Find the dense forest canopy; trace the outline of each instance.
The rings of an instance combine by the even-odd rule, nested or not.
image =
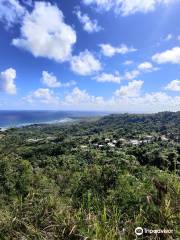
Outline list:
[[[135,239],[135,228],[140,227],[148,229],[163,229],[172,230],[172,233],[150,234],[145,234],[138,239],[180,239],[180,131],[180,112],[164,112],[156,114],[115,114],[97,118],[83,118],[74,122],[63,124],[47,124],[8,129],[0,132],[0,239],[4,240],[15,239],[43,239],[52,240],[57,239],[124,240]]]

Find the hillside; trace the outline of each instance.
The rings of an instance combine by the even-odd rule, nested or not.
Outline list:
[[[35,239],[49,240],[62,239],[73,240],[77,239],[102,240],[135,240],[135,227],[153,230],[158,229],[165,229],[172,230],[168,233],[144,233],[143,238],[138,238],[151,240],[158,239],[180,239],[180,231],[179,227],[180,213],[180,113],[163,112],[163,113],[145,115],[127,114],[110,115],[100,118],[83,119],[69,124],[46,124],[10,129],[0,134],[0,239],[4,240]]]
[[[172,133],[177,136],[180,136],[180,112],[161,112],[163,113],[151,114],[117,114],[106,116],[100,119],[97,123],[95,127],[96,127],[101,131],[113,131],[116,133],[122,134],[127,130],[132,133],[137,133],[138,131],[142,132],[147,132],[152,133],[152,131],[155,131],[160,132],[164,134]]]

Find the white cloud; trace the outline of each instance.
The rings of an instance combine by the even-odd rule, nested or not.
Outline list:
[[[102,44],[98,45],[101,47],[101,50],[104,56],[111,57],[115,55],[116,54],[122,54],[122,55],[132,52],[137,51],[136,49],[132,47],[128,47],[124,44],[123,44],[119,47],[113,47],[112,45],[108,44]]]
[[[33,5],[33,0],[21,0],[25,6],[26,5],[32,7]]]
[[[44,71],[42,72],[42,76],[41,80],[43,84],[50,88],[68,87],[70,87],[76,85],[76,82],[75,81],[71,81],[69,82],[63,83],[59,81],[58,80],[56,76],[52,73],[46,72],[48,71]]]
[[[101,64],[99,60],[95,58],[93,54],[87,50],[83,51],[85,52],[81,52],[78,56],[73,56],[70,63],[71,64],[71,68],[74,73],[75,71],[75,73],[83,76],[90,75],[99,71],[100,69],[101,71]]]
[[[71,87],[76,85],[77,84],[76,81],[72,80],[73,81],[66,82],[61,84],[61,87]]]
[[[61,105],[67,107],[68,106],[72,108],[73,105],[73,109],[75,108],[87,110],[88,109],[92,109],[96,110],[96,109],[104,107],[106,104],[106,103],[103,97],[99,96],[96,96],[98,97],[89,94],[86,90],[82,90],[77,87],[76,87],[72,90],[73,91],[65,95],[63,102],[62,100]]]
[[[111,100],[106,102],[106,107],[107,107],[112,110],[116,111],[133,112],[148,112],[171,111],[179,111],[180,109],[180,97],[178,96],[173,96],[175,97],[170,96],[163,92],[157,92],[147,93],[143,95],[131,96],[131,97],[120,95],[118,94],[116,97],[116,91],[114,95]]]
[[[90,95],[86,90],[82,90],[78,88],[74,88],[70,93],[66,95],[64,99],[61,101],[60,106],[64,108],[72,109],[72,105],[74,109],[88,110],[102,110],[107,111],[108,108],[112,111],[137,112],[154,112],[171,110],[172,111],[176,111],[180,110],[180,97],[176,96],[172,97],[163,92],[156,92],[140,95],[140,90],[142,86],[143,82],[137,80],[131,88],[122,90],[122,93],[120,94],[116,91],[112,97],[108,99],[104,99],[103,97]],[[131,90],[134,93],[130,93]]]
[[[154,10],[155,6],[155,5],[157,1],[151,0],[133,0],[135,1],[123,0],[125,1],[121,1],[121,8],[118,10],[117,8],[117,12],[118,11],[122,12],[122,15],[127,16],[131,14],[133,14],[137,12],[147,13],[148,12]]]
[[[125,72],[124,79],[127,80],[132,80],[139,76],[140,75],[140,71],[138,70],[131,70],[133,71],[129,71]]]
[[[154,92],[150,93],[140,94],[140,92],[143,82],[141,81],[135,81],[127,86],[122,86],[120,92],[120,89],[114,92],[113,96],[107,99],[106,99],[101,96],[94,96],[88,93],[87,90],[82,90],[77,87],[67,94],[60,100],[52,91],[48,89],[44,89],[40,88],[33,92],[24,99],[28,102],[37,106],[39,102],[43,104],[47,110],[48,104],[51,109],[59,109],[59,108],[63,109],[90,110],[100,110],[106,111],[110,109],[111,111],[132,112],[146,112],[171,111],[180,111],[180,96],[170,96],[163,92]]]
[[[8,94],[16,94],[16,86],[14,80],[15,82],[16,74],[16,70],[12,68],[10,68],[0,73],[0,90],[7,93]]]
[[[86,90],[82,90],[77,87],[75,87],[72,91],[64,95],[63,99],[61,99],[54,94],[54,92],[46,88],[40,88],[32,92],[27,96],[23,98],[23,101],[32,105],[36,106],[40,104],[40,102],[44,106],[48,106],[48,105],[54,108],[69,109],[81,109],[85,110],[90,109],[94,109],[95,111],[96,107],[102,108],[106,104],[103,97],[99,96],[95,97],[95,96],[89,94]]]
[[[130,71],[126,71],[123,77],[123,79],[128,80],[132,80],[136,79],[139,75],[146,73],[151,73],[149,72],[157,71],[158,69],[158,68],[153,66],[152,63],[148,62],[144,62],[140,64],[139,64],[136,69]]]
[[[59,98],[55,96],[53,91],[47,88],[40,88],[38,89],[33,92],[32,92],[26,97],[23,99],[29,103],[33,103],[37,100],[39,100],[41,103],[48,104],[48,105],[55,104],[55,105],[59,104]]]
[[[133,109],[137,109],[137,111],[141,110],[142,111],[149,112],[168,111],[176,111],[180,110],[180,97],[178,96],[173,96],[175,97],[170,96],[163,92],[156,92],[152,93],[147,93],[144,95],[140,96],[136,98],[132,98],[132,101],[129,102],[130,108]]]
[[[139,76],[145,73],[149,73],[155,71],[159,70],[158,69],[157,67],[154,67],[152,63],[148,62],[142,62],[144,63],[140,63],[134,70],[128,71],[125,72],[124,76],[122,76],[122,79],[127,80],[133,80],[137,78]]]
[[[165,38],[164,40],[166,41],[170,41],[173,37],[173,35],[172,34],[168,34]]]
[[[176,91],[180,91],[180,80],[176,79],[178,80],[174,80],[169,83],[165,88],[167,90]]]
[[[27,13],[26,14],[23,20],[21,30],[21,34],[20,38],[16,38],[12,40],[13,45],[24,49],[32,53],[36,57],[46,57],[54,60],[58,62],[62,62],[68,60],[71,56],[72,48],[76,41],[76,33],[71,26],[67,25],[64,21],[64,17],[62,11],[56,6],[49,3],[41,2],[35,2],[35,6],[31,14]]]
[[[120,75],[118,71],[113,74],[109,73],[104,73],[104,72],[100,74],[93,79],[95,79],[99,82],[106,82],[119,83],[123,80],[127,80],[130,81],[134,80],[141,75],[145,73],[147,73],[158,70],[159,69],[155,67],[149,62],[144,62],[140,64],[139,64],[136,69],[129,71],[124,71],[126,72],[122,75]]]
[[[64,99],[64,102],[67,104],[83,104],[84,102],[88,102],[92,100],[92,97],[88,94],[86,90],[81,90],[77,87],[75,87],[72,91],[72,92],[66,95]]]
[[[108,11],[109,10],[114,6],[113,1],[114,0],[82,0],[84,4],[89,5],[95,5],[100,8]]]
[[[83,25],[83,29],[89,33],[98,32],[102,30],[102,27],[98,25],[98,21],[96,20],[89,19],[91,18],[86,14],[82,14],[80,10],[78,9],[76,9],[75,13],[79,20],[82,24]]]
[[[119,73],[120,72],[116,72],[113,74],[105,73],[101,73],[101,74],[95,77],[95,79],[99,82],[107,82],[118,83],[118,84],[120,83],[122,79]]]
[[[180,1],[178,0],[82,0],[84,4],[89,5],[93,5],[102,10],[108,11],[112,9],[115,13],[120,14],[124,16],[126,16],[137,13],[137,12],[146,13],[155,10],[158,6],[163,5],[167,6],[172,3],[175,2]]]
[[[150,104],[157,104],[162,103],[160,104],[164,103],[163,104],[169,99],[171,98],[165,93],[163,92],[157,92],[153,93],[147,93],[143,96],[140,97],[135,100],[142,104],[143,101],[146,105],[147,103]]]
[[[19,22],[25,13],[26,12],[25,8],[21,5],[20,4],[18,0],[1,0],[0,3],[0,21],[3,21],[6,27],[8,28],[15,24],[15,23]]]
[[[138,69],[141,71],[151,71],[155,69],[152,64],[153,63],[148,62],[144,62],[138,65]]]
[[[124,65],[128,66],[134,63],[133,62],[132,60],[128,60],[124,62]]]
[[[135,80],[131,82],[129,82],[127,86],[122,86],[120,89],[116,90],[115,95],[117,97],[135,97],[139,96],[140,92],[141,89],[144,82],[140,80]]]
[[[106,82],[117,83],[121,83],[122,80],[126,80],[130,81],[134,80],[141,75],[145,73],[147,73],[158,70],[159,69],[155,67],[149,62],[144,62],[140,64],[139,64],[136,69],[129,71],[124,71],[126,72],[122,75],[120,75],[118,71],[112,74],[113,73],[104,73],[104,72],[93,78],[95,79],[99,82]]]
[[[61,83],[57,80],[56,76],[55,76],[51,73],[46,72],[48,71],[43,71],[42,74],[42,80],[41,78],[43,85],[44,83],[47,87],[52,88],[57,88],[61,86]]]
[[[180,47],[175,47],[169,50],[167,50],[163,52],[155,54],[152,58],[152,60],[158,63],[159,64],[169,63],[176,64],[180,64]]]
[[[140,97],[136,99],[134,99],[134,103],[141,108],[141,105],[143,109],[148,109],[146,110],[156,112],[159,111],[176,111],[180,110],[180,97],[178,96],[173,96],[175,97],[170,96],[163,92],[156,92],[152,93],[147,93],[143,96]]]

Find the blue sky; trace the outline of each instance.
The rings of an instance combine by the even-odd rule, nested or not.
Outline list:
[[[124,112],[153,112],[169,110],[174,111],[180,111],[180,20],[179,16],[180,8],[180,0],[136,0],[132,1],[126,0],[72,0],[40,1],[22,0],[0,0],[0,109],[38,109],[115,111]]]

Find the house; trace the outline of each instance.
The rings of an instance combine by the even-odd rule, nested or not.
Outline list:
[[[36,143],[43,140],[44,139],[28,139],[27,142],[30,143]]]
[[[133,145],[139,145],[140,143],[140,141],[138,140],[130,140],[130,143]]]
[[[127,143],[127,140],[123,138],[120,138],[119,141],[120,143],[125,144]]]
[[[164,141],[168,141],[169,140],[166,136],[162,135],[164,136],[161,136],[161,140]]]
[[[53,140],[51,141],[56,140],[56,137],[49,136],[45,139],[49,140]]]
[[[81,149],[85,149],[89,146],[85,145],[81,145],[80,147]]]
[[[151,143],[151,140],[146,139],[144,140],[140,141],[143,143]]]
[[[116,147],[114,146],[116,145],[112,143],[108,143],[107,145],[112,148]]]
[[[105,146],[101,144],[98,145],[99,148],[103,148]]]
[[[94,147],[98,147],[98,144],[96,143],[93,144]]]
[[[147,135],[143,138],[150,140],[148,139],[152,139],[154,137],[150,135]]]
[[[108,142],[110,142],[110,140],[111,139],[107,138],[105,140],[106,144]]]

